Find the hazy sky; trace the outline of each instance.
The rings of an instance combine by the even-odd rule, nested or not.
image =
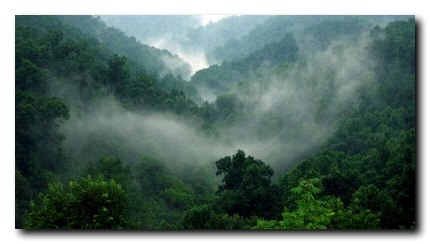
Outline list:
[[[201,23],[204,27],[205,26],[212,22],[215,23],[219,21],[224,18],[231,16],[232,15],[201,15],[200,17]]]

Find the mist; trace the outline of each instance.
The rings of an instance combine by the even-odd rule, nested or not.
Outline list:
[[[147,156],[163,162],[172,169],[182,168],[195,165],[211,167],[216,160],[227,155],[232,155],[239,149],[271,165],[275,170],[289,168],[306,155],[322,146],[336,130],[343,114],[360,104],[358,90],[370,84],[373,76],[373,64],[366,55],[367,38],[363,36],[353,47],[345,42],[335,42],[325,50],[311,56],[305,53],[300,53],[308,60],[303,64],[298,64],[284,72],[274,72],[271,65],[266,63],[247,76],[252,87],[245,93],[238,87],[233,87],[231,91],[245,108],[243,113],[235,120],[215,125],[218,135],[209,135],[202,131],[202,121],[167,113],[145,111],[137,112],[125,110],[113,96],[102,97],[85,109],[85,113],[80,112],[82,109],[78,90],[73,86],[67,86],[65,81],[52,82],[51,92],[64,98],[71,110],[71,116],[61,129],[65,136],[64,147],[74,162],[82,162],[75,165],[77,172],[88,163],[106,155],[116,156],[129,163],[135,164]]]
[[[67,138],[65,142],[66,147],[78,158],[80,158],[84,161],[91,160],[95,160],[100,157],[107,154],[120,157],[129,162],[138,162],[142,157],[149,156],[153,157],[171,164],[190,162],[200,162],[205,158],[213,158],[222,151],[214,145],[212,141],[199,135],[192,125],[175,117],[174,115],[151,113],[136,113],[124,110],[112,97],[110,101],[106,98],[94,104],[89,112],[80,116],[73,117],[63,126],[63,131]],[[212,145],[211,148],[207,145]]]
[[[269,16],[250,16],[228,15],[178,15],[160,16],[156,15],[148,16],[112,16],[104,15],[99,17],[110,26],[116,27],[123,31],[128,35],[136,37],[140,42],[160,49],[164,49],[177,56],[190,65],[191,74],[181,74],[185,80],[189,80],[192,75],[199,70],[205,69],[211,65],[220,63],[224,60],[216,59],[214,53],[215,49],[223,45],[230,40],[239,38],[247,33]],[[170,67],[171,60],[163,60],[166,66]],[[173,68],[178,65],[175,61]]]
[[[164,38],[159,38],[152,40],[148,40],[148,44],[152,46],[160,49],[164,49],[168,50],[176,55],[185,62],[189,64],[190,68],[190,73],[182,78],[189,80],[191,76],[199,70],[206,68],[209,66],[204,50],[198,48],[193,50],[188,50],[183,47],[173,40],[163,37]],[[169,67],[175,68],[177,66],[176,62],[172,63],[174,60],[168,59],[163,59],[163,62]]]
[[[416,55],[416,23],[413,16],[154,16],[40,16],[22,15],[15,18],[15,228],[36,229],[140,229],[145,230],[228,229],[416,229]],[[310,216],[301,216],[304,210]]]
[[[200,17],[201,25],[203,26],[207,26],[205,25],[216,23],[225,18],[230,17],[230,15],[201,15]]]
[[[224,130],[220,136],[214,137],[209,136],[201,131],[199,122],[187,119],[168,113],[136,112],[131,112],[124,109],[112,98],[104,98],[93,105],[87,113],[78,115],[74,113],[62,128],[62,132],[65,136],[64,147],[74,161],[83,165],[76,165],[78,172],[80,167],[85,167],[87,162],[94,161],[103,156],[109,155],[118,157],[128,163],[135,164],[147,156],[165,163],[170,168],[175,169],[195,165],[210,165],[219,158],[235,153],[238,149],[242,149],[251,154],[263,156],[265,151],[277,143],[272,137],[266,140],[244,140],[239,131],[232,135],[227,135],[234,130],[234,127]]]
[[[375,85],[375,66],[368,55],[367,49],[369,42],[367,35],[363,35],[352,45],[348,40],[337,40],[324,50],[312,50],[312,46],[301,46],[299,50],[299,61],[290,68],[281,71],[272,64],[263,62],[261,66],[247,74],[245,81],[234,83],[232,81],[229,93],[234,95],[245,108],[246,113],[239,116],[238,120],[220,126],[220,130],[224,136],[236,146],[272,165],[275,169],[291,167],[306,155],[316,151],[328,141],[335,132],[347,113],[362,105],[361,94],[365,88],[369,88]],[[216,98],[220,94],[211,92],[210,88],[206,87],[199,90],[201,97],[212,99]],[[247,89],[243,88],[243,83],[248,83]]]
[[[352,42],[348,39],[339,38],[334,40],[324,49],[320,48],[312,35],[294,35],[298,46],[298,59],[290,68],[281,69],[269,61],[262,61],[260,66],[244,74],[244,80],[231,82],[228,93],[236,99],[244,109],[230,120],[217,122],[213,125],[216,135],[209,135],[202,129],[203,121],[167,113],[144,111],[137,112],[124,109],[114,96],[99,97],[92,105],[86,104],[84,109],[79,89],[73,85],[85,79],[89,82],[90,76],[83,74],[75,74],[76,81],[71,83],[59,80],[51,83],[51,93],[64,99],[71,110],[71,117],[62,128],[62,132],[65,136],[64,148],[75,162],[83,162],[78,168],[84,168],[86,163],[107,155],[116,156],[132,164],[138,163],[141,159],[149,156],[162,162],[173,169],[193,165],[213,166],[213,162],[224,156],[233,154],[239,149],[271,165],[275,170],[289,168],[310,153],[316,151],[327,142],[337,129],[345,113],[359,106],[361,102],[359,93],[366,87],[371,86],[374,78],[374,66],[366,50],[370,40],[365,33]],[[195,52],[183,50],[181,45],[174,42],[177,37],[158,39],[154,46],[171,50],[192,65],[194,72],[208,66],[204,52],[196,48]],[[199,96],[215,105],[220,94],[204,86],[199,88]],[[173,71],[178,64],[168,57],[161,58]]]

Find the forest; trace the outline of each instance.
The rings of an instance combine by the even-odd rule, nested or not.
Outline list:
[[[416,25],[414,16],[230,16],[209,22],[202,22],[202,16],[92,16],[16,15],[15,20],[15,228],[32,230],[61,229],[173,230],[413,230],[421,225],[417,223],[416,86]]]

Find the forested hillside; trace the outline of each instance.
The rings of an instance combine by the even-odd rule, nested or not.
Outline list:
[[[153,45],[160,43],[164,44],[167,48],[176,49],[176,51],[180,51],[187,56],[199,55],[203,52],[208,64],[214,64],[224,60],[214,55],[215,50],[227,43],[240,38],[252,30],[259,24],[271,17],[262,15],[248,16],[233,16],[222,19],[216,23],[209,23],[204,26],[200,25],[202,16],[189,16],[185,15],[177,16],[172,15],[168,16],[151,15],[147,16],[116,16],[100,16],[107,24],[119,28],[129,35],[135,36],[140,41]]]
[[[29,201],[36,198],[39,192],[45,192],[49,183],[65,182],[74,174],[86,175],[83,164],[88,162],[75,162],[76,158],[63,149],[64,135],[59,128],[68,119],[78,119],[94,112],[93,107],[104,107],[108,99],[119,101],[121,107],[131,110],[166,111],[191,116],[198,114],[199,109],[182,91],[174,89],[167,91],[163,88],[163,80],[174,76],[168,75],[161,79],[154,74],[125,57],[113,52],[96,39],[73,27],[53,16],[18,16],[16,20],[16,214],[16,225],[21,228],[25,211],[29,206]],[[86,150],[90,152],[104,150],[103,145],[95,149],[90,147],[97,147],[97,137],[93,134],[88,136],[93,140],[86,145],[82,140],[74,145],[84,144],[82,155],[87,155]],[[82,21],[93,19],[86,17],[73,17]],[[119,149],[113,140],[111,148]],[[104,173],[97,171],[94,177]],[[126,167],[119,163],[115,167]],[[172,79],[172,84],[179,82]],[[89,160],[84,156],[81,160]],[[110,151],[107,156],[114,154]],[[103,139],[101,143],[107,144]]]
[[[179,18],[175,28],[159,27],[168,31],[169,41],[177,40],[179,45],[202,49],[215,65],[198,71],[187,82],[183,79],[191,74],[190,65],[168,50],[161,50],[142,42],[153,37],[163,38],[161,31],[157,32],[157,21],[143,31],[136,30],[139,41],[133,37],[133,21],[148,23],[146,18],[121,16],[118,28],[108,27],[102,20],[115,23],[116,17],[66,16],[17,16],[15,38],[15,227],[29,229],[283,229],[416,229],[416,77],[415,20],[410,16],[235,16],[201,27],[192,16]],[[160,15],[160,24],[171,23]]]
[[[212,55],[216,60],[223,61],[233,60],[247,55],[262,48],[266,44],[280,40],[285,34],[295,32],[298,38],[312,34],[320,35],[317,45],[323,45],[332,38],[347,34],[357,34],[358,28],[366,28],[369,30],[374,26],[378,24],[384,24],[390,21],[401,20],[407,20],[407,16],[318,16],[272,16],[269,18],[265,19],[249,32],[236,38],[233,38],[221,45],[219,45],[213,50]]]

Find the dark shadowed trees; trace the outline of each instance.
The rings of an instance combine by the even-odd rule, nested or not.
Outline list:
[[[215,174],[223,176],[222,183],[219,187],[217,195],[219,195],[218,204],[224,211],[231,215],[238,214],[245,217],[257,216],[266,217],[273,217],[277,204],[277,188],[271,184],[271,178],[273,175],[273,171],[270,167],[260,160],[255,159],[250,156],[246,157],[243,151],[239,150],[233,157],[227,156],[215,162],[218,170]]]

